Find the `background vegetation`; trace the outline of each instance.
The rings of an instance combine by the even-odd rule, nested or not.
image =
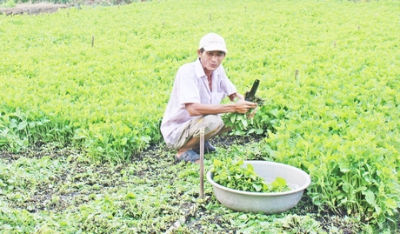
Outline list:
[[[152,144],[160,142],[159,123],[168,99],[175,73],[180,65],[194,60],[199,39],[207,32],[217,32],[226,38],[229,52],[224,62],[227,73],[243,94],[256,78],[262,80],[258,95],[266,101],[250,125],[243,129],[268,135],[259,142],[254,142],[212,155],[207,159],[231,157],[271,160],[299,167],[311,175],[313,182],[306,195],[316,207],[354,218],[365,232],[397,230],[400,198],[399,175],[399,97],[400,79],[398,38],[399,6],[396,1],[363,2],[331,1],[206,1],[156,1],[109,7],[73,7],[49,15],[0,17],[0,130],[0,147],[7,152],[19,153],[34,145],[51,145],[58,148],[67,146],[81,150],[82,155],[63,158],[2,158],[0,175],[2,227],[18,232],[47,229],[62,231],[114,231],[124,223],[131,232],[167,230],[180,215],[178,210],[188,206],[179,200],[191,201],[196,190],[190,186],[198,181],[197,168],[191,165],[170,166],[173,152],[160,153],[147,161],[138,160],[139,153]],[[122,172],[117,170],[118,177],[137,187],[92,183],[90,189],[85,190],[87,183],[79,184],[80,178],[70,178],[71,184],[52,183],[65,176],[69,163],[87,160],[110,165],[104,172],[114,174],[114,167],[129,159],[133,164]],[[210,200],[202,209],[209,214],[219,214],[209,219],[217,220],[213,230],[226,230],[229,224],[233,230],[258,230],[271,226],[271,217],[233,212],[220,207],[208,189]],[[58,209],[28,207],[24,206],[37,196],[44,186],[56,186],[49,204],[58,204],[62,201],[74,201]],[[322,230],[314,216],[290,217],[291,223],[299,222],[308,230]],[[163,162],[172,177],[143,177],[143,173],[154,172],[151,164]],[[85,168],[79,177],[99,179],[97,173],[90,174],[90,164],[73,164],[75,168]],[[165,180],[171,181],[170,188],[159,186]],[[186,231],[194,227],[184,220]],[[76,201],[78,194],[84,197],[83,202]],[[288,219],[290,212],[277,218]],[[164,220],[152,221],[156,216]],[[171,206],[171,200],[180,203]]]

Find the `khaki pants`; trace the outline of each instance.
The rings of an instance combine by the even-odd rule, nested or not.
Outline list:
[[[204,134],[209,138],[211,138],[218,134],[220,130],[224,127],[224,123],[222,119],[219,115],[206,115],[201,117],[192,119],[186,123],[184,127],[182,127],[181,133],[179,138],[171,147],[175,149],[179,149],[185,145],[192,137],[196,138],[200,138],[200,129],[204,127]]]

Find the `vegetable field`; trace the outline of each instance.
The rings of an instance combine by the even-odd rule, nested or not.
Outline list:
[[[371,1],[301,0],[197,1],[161,0],[109,7],[83,6],[61,9],[55,14],[0,16],[0,232],[11,233],[265,233],[399,233],[400,183],[400,92],[400,4],[396,1]],[[241,93],[247,92],[255,78],[261,81],[257,95],[263,102],[252,120],[225,118],[238,123],[234,136],[224,136],[214,141],[219,151],[206,157],[206,170],[211,169],[213,160],[245,160],[252,159],[274,161],[298,167],[310,174],[312,183],[298,207],[281,214],[269,215],[234,212],[224,207],[215,199],[211,186],[206,183],[206,199],[199,199],[199,165],[173,163],[174,152],[165,147],[160,134],[159,125],[170,94],[176,70],[184,63],[194,61],[200,37],[209,32],[216,32],[224,37],[229,51],[223,63],[229,77]]]

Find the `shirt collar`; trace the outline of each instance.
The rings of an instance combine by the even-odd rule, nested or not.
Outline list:
[[[203,68],[199,58],[197,58],[197,60],[195,62],[195,70],[196,76],[197,78],[201,78],[206,76]]]
[[[199,58],[195,61],[195,69],[196,77],[200,79],[200,78],[205,77],[206,77],[204,70]],[[219,69],[215,69],[217,70],[213,71],[213,77],[214,77],[219,74]],[[222,66],[221,64],[220,66]]]

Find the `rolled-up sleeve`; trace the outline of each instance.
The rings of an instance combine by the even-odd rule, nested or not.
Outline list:
[[[220,77],[221,75],[220,84],[220,89],[228,96],[236,92],[236,88],[235,87],[228,77],[227,77],[223,68],[222,66],[220,72],[221,72]]]

